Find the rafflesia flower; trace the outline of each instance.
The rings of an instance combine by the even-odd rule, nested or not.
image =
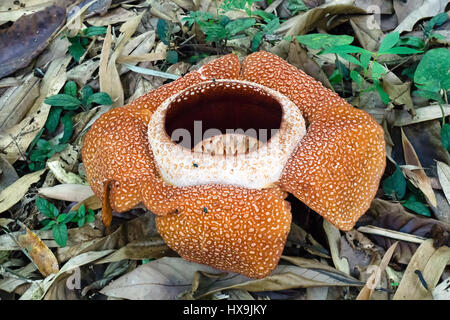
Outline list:
[[[83,160],[89,182],[93,190],[103,201],[103,222],[108,225],[112,219],[111,208],[118,212],[124,212],[142,203],[155,214],[158,231],[169,246],[185,259],[257,278],[266,276],[275,268],[280,258],[291,224],[290,204],[284,200],[289,192],[341,230],[350,230],[369,206],[376,193],[385,165],[385,147],[383,130],[369,114],[355,108],[300,70],[274,55],[266,52],[257,52],[246,57],[241,65],[236,56],[231,54],[213,61],[175,81],[154,90],[123,107],[113,109],[99,118],[86,135],[82,150]]]

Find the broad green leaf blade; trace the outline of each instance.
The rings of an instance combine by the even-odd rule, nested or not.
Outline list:
[[[404,207],[418,214],[429,217],[431,216],[431,213],[427,206],[423,203],[418,201],[414,195],[410,195],[407,200],[407,201],[402,204]]]
[[[450,152],[450,125],[446,123],[442,126],[441,133],[441,138],[442,144],[445,149]]]
[[[106,34],[107,28],[103,26],[91,26],[83,30],[83,34],[87,37],[102,35]]]
[[[422,51],[407,47],[396,47],[389,49],[382,52],[380,50],[379,55],[384,54],[414,54],[424,52]]]
[[[396,200],[400,200],[405,196],[406,190],[406,180],[402,172],[401,168],[397,165],[396,164],[396,169],[394,173],[389,177],[384,180],[382,184],[383,189],[386,195]]]
[[[352,80],[356,83],[361,86],[362,84],[362,77],[357,71],[353,70],[350,72],[350,76]]]
[[[45,103],[51,105],[51,106],[72,107],[78,107],[81,103],[81,101],[74,97],[70,95],[66,94],[58,94],[46,98],[44,101]]]
[[[383,66],[379,63],[375,61],[372,64],[372,79],[377,80],[381,78],[381,76],[387,72]]]
[[[75,82],[73,81],[69,81],[65,84],[64,89],[64,93],[71,96],[76,98],[77,90],[77,86]]]
[[[353,42],[354,38],[352,36],[344,35],[333,35],[321,33],[315,33],[317,34],[300,35],[296,37],[299,43],[303,44],[316,50],[323,49],[329,49],[333,47],[339,46],[348,45]]]
[[[399,39],[399,33],[397,32],[391,32],[384,37],[380,45],[378,52],[381,54],[381,52],[387,51],[387,50],[392,48],[398,43]]]
[[[109,95],[105,92],[99,92],[89,96],[86,103],[88,105],[92,103],[96,103],[102,105],[110,105],[113,103]]]
[[[421,89],[429,91],[436,91],[436,88],[446,90],[446,91],[450,89],[450,50],[447,48],[439,48],[430,50],[423,56],[416,69],[414,76],[414,82],[418,85],[423,85]]]
[[[54,218],[56,218],[59,214],[59,212],[57,208],[51,203],[47,200],[43,198],[37,198],[35,202],[35,204],[39,211],[46,216],[53,219]]]
[[[70,113],[66,113],[61,119],[61,121],[64,126],[64,130],[63,137],[58,141],[62,144],[68,142],[71,137],[73,133],[73,124],[72,117]]]
[[[62,223],[58,223],[60,224],[55,224],[52,229],[52,232],[54,239],[56,242],[60,247],[65,247],[67,243],[67,232],[68,232],[66,224]]]
[[[168,26],[166,21],[162,19],[158,19],[157,26],[157,34],[159,38],[165,45],[169,45],[169,43],[167,31]]]
[[[243,19],[237,19],[232,21],[227,24],[226,24],[225,28],[229,35],[232,36],[240,32],[244,31],[253,26],[256,22],[257,21],[253,18],[247,18]]]
[[[59,123],[60,117],[62,110],[62,108],[60,107],[52,107],[50,111],[46,122],[45,125],[46,129],[51,133],[54,133]]]
[[[351,45],[339,45],[341,46],[336,46],[325,50],[320,53],[321,54],[338,53],[355,53],[368,54],[372,55],[372,52],[369,51],[362,48]]]
[[[166,61],[171,64],[174,64],[178,62],[178,55],[177,51],[173,50],[169,50],[166,55]]]

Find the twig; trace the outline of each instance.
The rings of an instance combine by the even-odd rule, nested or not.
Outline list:
[[[401,232],[393,230],[386,229],[369,225],[370,226],[362,226],[357,229],[360,232],[370,234],[378,235],[388,237],[394,239],[420,244],[424,242],[427,238],[422,237]]]

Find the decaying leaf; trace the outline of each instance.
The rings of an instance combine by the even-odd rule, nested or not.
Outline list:
[[[41,175],[45,172],[45,168],[41,170],[25,175],[5,189],[0,192],[0,213],[1,213],[7,210],[17,203],[27,192],[32,184],[40,180]]]
[[[305,267],[289,265],[279,265],[268,277],[261,279],[251,279],[244,276],[232,273],[225,273],[211,267],[194,263],[178,258],[165,257],[157,260],[148,262],[116,280],[103,289],[101,293],[111,297],[130,299],[176,299],[186,295],[200,299],[216,292],[228,289],[242,289],[252,292],[278,290],[293,288],[324,286],[359,286],[360,282],[330,267],[308,259],[285,258],[291,262],[297,262]],[[205,283],[193,288],[193,282],[196,272],[206,273],[212,277]]]
[[[347,274],[350,274],[350,270],[348,260],[345,258],[340,256],[340,244],[341,236],[339,230],[334,226],[330,223],[324,219],[323,226],[325,231],[327,235],[328,242],[330,246],[331,255],[335,266],[338,270]]]
[[[9,28],[0,31],[0,43],[5,44],[0,47],[0,78],[10,74],[19,69],[28,65],[32,59],[45,49],[48,43],[48,39],[61,27],[65,19],[65,6],[54,5],[43,10],[29,15],[24,16],[19,19]]]
[[[422,191],[430,205],[437,207],[436,198],[432,188],[430,180],[423,169],[410,170],[407,174],[410,178],[412,183]],[[404,133],[401,129],[402,135],[402,142],[404,154],[405,161],[407,165],[413,165],[418,167],[422,167],[422,166],[413,147]]]
[[[407,300],[432,299],[432,292],[436,286],[446,266],[450,261],[450,248],[446,246],[438,248],[433,248],[433,241],[430,239],[423,243],[418,249],[412,258],[409,264],[394,296],[394,300]]]
[[[446,198],[449,203],[450,203],[450,167],[446,164],[440,161],[437,161],[437,171],[440,183],[444,192]]]
[[[443,12],[448,1],[449,0],[418,0],[420,1],[413,0],[417,4],[410,4],[411,0],[406,3],[399,2],[394,0],[394,6],[397,12],[401,9],[396,7],[395,6],[401,6],[405,7],[408,11],[408,15],[402,19],[398,26],[395,28],[394,32],[398,32],[401,33],[405,31],[411,31],[416,23],[421,19],[434,16],[440,12]]]
[[[50,105],[44,103],[45,97],[52,95],[57,94],[64,85],[66,78],[66,68],[72,58],[69,55],[62,58],[54,60],[50,65],[41,83],[40,90],[40,94],[29,111],[26,117],[18,124],[2,133],[3,135],[0,140],[0,151],[6,155],[6,159],[11,163],[13,163],[23,156],[29,146],[37,134],[44,126],[50,109]]]
[[[371,225],[387,229],[394,230],[427,238],[433,238],[441,243],[445,243],[449,240],[445,239],[435,238],[437,235],[432,231],[439,228],[440,237],[445,237],[444,233],[450,231],[450,224],[431,218],[427,218],[409,213],[400,203],[395,203],[379,199],[374,199],[371,204],[370,208],[364,216],[359,220],[358,225]],[[411,258],[419,245],[409,242],[399,241],[399,244],[394,253],[393,260],[399,263],[408,264]],[[367,235],[377,244],[387,250],[395,241],[394,239],[376,235]]]
[[[104,251],[89,252],[85,253],[73,258],[64,264],[57,274],[52,274],[47,277],[43,280],[39,280],[34,282],[32,286],[20,297],[20,300],[39,300],[43,298],[55,280],[67,272],[73,272],[73,270],[82,266],[93,262],[97,260],[110,253],[112,250],[102,250]]]
[[[33,261],[37,266],[39,270],[45,277],[51,274],[56,274],[59,270],[58,263],[54,254],[44,243],[37,235],[27,228],[26,229],[26,234],[18,236],[18,243],[26,250]]]

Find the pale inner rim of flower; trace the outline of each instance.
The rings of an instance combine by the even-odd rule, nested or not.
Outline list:
[[[162,177],[166,182],[178,186],[188,186],[206,184],[220,184],[240,186],[251,188],[263,188],[279,180],[284,166],[306,132],[305,122],[298,107],[285,96],[276,91],[255,83],[236,80],[212,80],[192,86],[169,98],[153,113],[148,128],[148,138],[157,166]]]

